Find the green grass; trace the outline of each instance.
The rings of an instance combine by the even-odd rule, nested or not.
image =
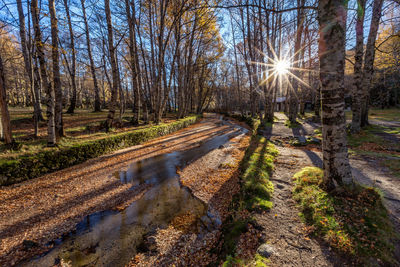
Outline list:
[[[301,209],[301,216],[309,226],[310,231],[317,235],[322,237],[333,247],[343,254],[356,259],[359,263],[365,266],[374,265],[374,261],[370,258],[378,259],[388,264],[394,264],[392,239],[395,235],[393,227],[389,219],[388,212],[382,203],[382,198],[379,192],[373,188],[356,185],[351,189],[345,189],[340,193],[332,194],[328,193],[321,188],[323,180],[323,171],[315,167],[306,167],[292,177],[295,181],[295,186],[293,192],[294,199],[298,202]]]
[[[378,109],[374,108],[369,110],[369,114],[370,118],[375,119],[383,120],[388,121],[400,121],[400,109],[396,108],[384,109]]]
[[[231,221],[225,224],[223,231],[224,237],[223,254],[227,256],[223,266],[266,266],[267,260],[259,255],[255,255],[253,259],[242,259],[236,256],[236,244],[241,234],[247,232],[247,225],[254,220],[251,216],[242,219],[241,214],[243,210],[252,211],[256,212],[261,211],[270,210],[274,204],[271,199],[274,189],[273,183],[270,180],[270,175],[274,167],[274,160],[278,153],[274,145],[263,137],[255,135],[252,139],[241,164],[241,191],[239,195],[235,197],[232,204],[233,208],[233,213]]]
[[[384,133],[394,135],[398,135],[400,130],[399,128],[390,128],[382,126],[374,125],[369,125],[361,130],[359,134],[349,134],[348,136],[349,152],[350,154],[367,156],[379,159],[382,165],[390,169],[390,170],[396,177],[400,178],[400,156],[399,154],[389,150],[390,149],[395,149],[400,150],[400,144],[391,142],[386,140],[382,137],[377,134]]]
[[[359,134],[354,134],[348,135],[348,143],[350,147],[356,148],[360,146],[365,143],[373,143],[381,145],[385,145],[385,141],[379,136],[373,133],[375,131],[380,131],[382,127],[374,125],[369,125],[362,129]]]
[[[382,109],[373,108],[369,110],[369,118],[374,119],[388,121],[400,121],[400,109],[396,108],[384,109]],[[352,118],[352,111],[345,111],[346,118],[347,120],[351,120]]]
[[[262,137],[257,136],[257,146],[248,158],[247,167],[243,173],[242,177],[243,185],[242,189],[247,210],[253,210],[257,209],[268,210],[272,207],[271,197],[274,190],[272,182],[268,179],[273,169],[273,162],[275,157],[278,153],[274,145]]]

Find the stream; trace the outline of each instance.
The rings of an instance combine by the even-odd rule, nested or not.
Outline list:
[[[244,128],[226,121],[221,120],[220,124],[229,125],[232,131],[211,137],[190,150],[180,151],[164,154],[134,162],[125,170],[116,170],[114,175],[124,183],[132,184],[132,188],[145,183],[152,186],[141,198],[131,204],[122,211],[115,211],[111,210],[99,212],[87,216],[77,225],[75,230],[53,242],[55,246],[50,251],[19,265],[24,266],[52,266],[61,262],[68,263],[72,266],[125,266],[136,254],[143,243],[145,235],[153,232],[158,228],[166,228],[173,218],[189,211],[197,217],[197,227],[199,236],[221,224],[217,214],[213,214],[207,205],[192,195],[189,189],[180,184],[177,168],[181,169],[213,150],[229,144],[229,140],[248,131]]]

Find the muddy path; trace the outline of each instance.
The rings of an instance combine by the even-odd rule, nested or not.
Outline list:
[[[198,225],[212,225],[216,220],[208,209],[207,202],[195,196],[187,187],[183,186],[178,174],[212,152],[228,148],[233,139],[241,140],[246,136],[247,130],[231,121],[224,121],[213,115],[204,119],[199,123],[170,135],[150,141],[144,144],[115,152],[73,167],[16,185],[0,188],[0,257],[0,266],[7,266],[17,264],[24,266],[52,266],[68,262],[75,266],[110,265],[125,266],[137,252],[137,247],[141,245],[144,235],[158,228],[165,228],[177,216],[190,211],[198,218],[204,218],[204,222],[194,223]],[[189,186],[194,183],[186,182]]]

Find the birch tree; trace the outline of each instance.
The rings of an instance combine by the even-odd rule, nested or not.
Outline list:
[[[351,185],[353,181],[348,156],[346,134],[346,126],[344,109],[345,105],[344,98],[344,75],[346,27],[347,11],[347,1],[343,0],[320,0],[318,3],[318,17],[320,37],[319,38],[319,50],[321,90],[322,114],[322,130],[323,140],[322,144],[323,156],[324,180],[326,188],[330,190],[339,185]]]

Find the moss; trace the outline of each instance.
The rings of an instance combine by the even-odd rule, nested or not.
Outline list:
[[[47,173],[66,168],[85,161],[122,148],[128,147],[142,143],[154,138],[168,134],[188,126],[194,123],[198,120],[199,116],[193,116],[173,122],[128,132],[115,134],[104,138],[93,141],[89,141],[56,149],[42,151],[37,153],[20,156],[14,159],[0,160],[0,185],[10,185],[25,180],[34,178]]]
[[[252,216],[242,219],[241,214],[244,209],[251,211],[269,210],[274,206],[271,200],[274,189],[273,183],[269,179],[274,166],[274,160],[278,152],[274,145],[263,137],[254,135],[241,163],[241,192],[234,199],[232,203],[232,216],[229,222],[224,224],[223,234],[224,238],[223,243],[222,255],[228,255],[223,266],[265,266],[265,259],[256,256],[254,259],[241,259],[236,256],[236,244],[241,234],[246,232],[248,228],[248,224],[253,220]]]
[[[382,195],[376,190],[369,187],[364,187],[357,185],[352,188],[345,188],[339,193],[334,194],[324,191],[321,186],[323,181],[323,170],[313,167],[307,167],[294,175],[295,185],[293,193],[294,199],[298,202],[301,209],[301,216],[310,227],[310,230],[315,234],[323,237],[329,244],[340,252],[344,254],[357,259],[360,264],[370,264],[370,258],[380,259],[382,261],[389,264],[393,263],[393,251],[392,238],[396,235],[389,219],[388,212],[382,202]]]

